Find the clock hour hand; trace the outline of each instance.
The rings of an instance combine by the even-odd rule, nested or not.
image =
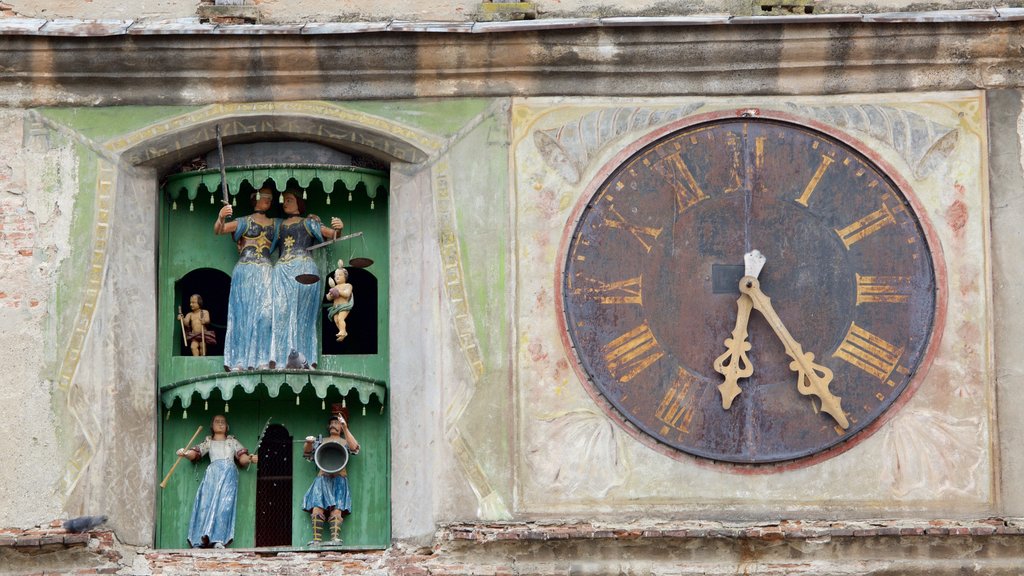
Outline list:
[[[751,345],[748,341],[747,326],[752,306],[749,296],[741,293],[737,303],[738,310],[736,323],[730,338],[723,341],[728,350],[716,359],[713,365],[715,370],[725,377],[725,381],[718,386],[722,397],[723,409],[729,409],[734,399],[741,391],[737,379],[750,377],[753,373],[753,368],[746,353],[751,349]],[[744,255],[744,275],[757,278],[766,260],[759,251],[755,250]]]
[[[738,312],[735,326],[730,337],[724,341],[727,351],[718,357],[714,362],[714,369],[725,377],[725,381],[717,386],[722,396],[722,409],[729,409],[734,399],[742,391],[737,383],[738,379],[749,377],[753,374],[753,368],[746,353],[751,349],[751,345],[747,340],[747,327],[749,316],[753,306],[749,296],[741,294],[737,301]]]
[[[739,288],[742,294],[749,296],[753,307],[763,315],[784,346],[787,354],[794,360],[790,363],[790,369],[798,373],[797,388],[802,395],[816,395],[821,403],[821,410],[831,415],[844,430],[849,427],[849,423],[841,407],[841,398],[832,395],[828,387],[833,378],[833,373],[829,368],[813,362],[815,354],[803,351],[801,346],[790,334],[772,307],[770,299],[760,290],[757,278],[753,276],[746,276],[740,281]]]

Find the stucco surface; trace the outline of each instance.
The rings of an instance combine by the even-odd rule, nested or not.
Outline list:
[[[995,474],[993,411],[994,393],[991,364],[987,183],[985,177],[986,128],[982,95],[972,92],[883,98],[862,96],[822,99],[689,99],[650,101],[638,106],[629,101],[569,101],[558,99],[519,100],[513,112],[517,223],[517,260],[540,272],[517,276],[518,332],[516,386],[522,451],[516,467],[522,510],[536,513],[590,514],[596,508],[610,513],[626,510],[696,511],[713,515],[803,515],[843,513],[853,515],[963,513],[984,513],[993,507]],[[844,123],[843,128],[870,145],[911,184],[938,237],[948,277],[949,305],[936,360],[914,396],[875,434],[838,456],[798,469],[765,474],[738,474],[689,457],[670,458],[627,435],[587,395],[572,365],[572,354],[562,346],[553,290],[569,218],[597,171],[628,143],[657,127],[696,111],[759,109],[788,111],[828,124],[836,122],[831,111],[868,107],[878,112],[873,121]],[[905,142],[883,127],[911,113],[936,124],[930,142]],[[925,154],[948,130],[959,130],[958,144],[934,164]],[[558,138],[561,153],[538,148],[538,130]],[[601,119],[632,112],[645,123],[602,123]]]
[[[999,427],[1001,501],[1003,509],[1012,514],[1024,514],[1024,491],[1019,489],[1024,478],[1024,455],[1019,448],[1024,442],[1024,419],[1019,416],[1024,410],[1024,400],[1018,392],[1024,381],[1024,373],[1018,360],[1020,353],[1019,343],[1024,336],[1024,326],[1016,312],[1024,298],[1024,286],[1019,258],[1024,240],[1024,229],[1020,226],[1024,216],[1024,121],[1022,95],[1019,89],[989,92],[989,110],[992,139],[990,162],[991,171],[994,308],[999,319],[994,333]]]
[[[0,390],[0,416],[5,432],[0,439],[0,451],[8,455],[12,464],[7,470],[19,469],[18,474],[6,474],[0,485],[0,524],[10,526],[31,526],[56,516],[63,506],[55,490],[60,478],[58,436],[65,431],[55,416],[54,379],[51,369],[55,362],[54,348],[48,345],[56,333],[52,308],[58,267],[68,252],[68,238],[72,208],[77,190],[76,178],[77,162],[72,148],[68,143],[37,136],[26,123],[24,110],[0,111],[0,149],[4,150],[0,164],[0,217],[3,226],[0,246],[0,323],[3,340],[3,375]]]
[[[394,162],[391,210],[393,332],[404,335],[392,350],[393,537],[427,543],[438,522],[453,521],[700,515],[748,518],[820,516],[842,517],[979,515],[1000,512],[995,398],[990,304],[985,104],[980,92],[814,98],[678,98],[645,100],[545,98],[467,102],[454,125],[441,114],[434,122],[429,103],[405,113],[421,120],[416,127],[386,119],[397,103],[353,107],[321,102],[220,105],[184,111],[128,109],[124,131],[95,132],[111,111],[36,114],[6,113],[4,199],[30,207],[39,232],[31,247],[48,255],[34,259],[5,253],[3,265],[31,280],[9,285],[39,292],[39,308],[68,325],[58,330],[32,307],[0,310],[26,331],[25,345],[3,356],[24,378],[44,385],[7,387],[3,411],[23,428],[2,441],[35,466],[29,474],[4,482],[7,525],[30,525],[64,514],[118,512],[114,527],[123,541],[145,544],[151,531],[154,479],[152,367],[138,358],[153,357],[153,206],[156,174],[151,168],[208,143],[211,123],[230,120],[231,131],[287,129],[416,158],[417,162]],[[623,432],[584,392],[562,342],[554,304],[560,246],[571,212],[596,174],[620,149],[647,132],[694,113],[752,107],[776,109],[826,122],[834,110],[872,110],[891,120],[913,115],[932,124],[928,136],[936,140],[956,131],[958,143],[935,158],[924,153],[934,142],[905,142],[869,122],[841,127],[871,146],[911,184],[941,240],[950,297],[941,347],[924,383],[890,423],[850,451],[813,466],[772,475],[736,475],[686,459],[671,459]],[[600,120],[603,113],[631,108],[659,111],[646,123],[570,143],[566,126]],[[62,257],[68,270],[83,271],[78,298],[62,301],[52,283]],[[95,304],[90,304],[89,259],[79,255],[101,244],[106,253]],[[538,132],[561,138],[565,156],[552,156],[535,146]],[[60,385],[71,347],[82,359],[64,389]],[[85,223],[71,223],[75,199],[88,209]],[[85,338],[76,341],[73,329],[89,311]],[[1000,417],[1013,419],[1019,403],[1000,405]],[[69,229],[87,233],[72,241]]]

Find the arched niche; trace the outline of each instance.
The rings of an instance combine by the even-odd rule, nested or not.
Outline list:
[[[95,286],[111,293],[110,302],[98,308],[91,299],[81,305],[77,326],[106,328],[114,318],[153,318],[157,293],[175,298],[170,310],[175,313],[178,300],[185,306],[174,286],[159,286],[159,242],[145,241],[165,229],[160,210],[153,207],[159,196],[161,180],[171,167],[216,147],[215,125],[220,124],[225,143],[288,140],[315,142],[338,149],[366,153],[390,166],[389,172],[399,165],[406,172],[416,172],[410,165],[424,162],[440,147],[440,141],[399,124],[322,103],[287,103],[266,105],[213,106],[166,120],[105,142],[99,152],[97,185],[102,194],[90,250],[105,259],[118,279],[133,278],[125,289]],[[93,419],[75,420],[69,428],[69,444],[76,457],[68,460],[67,481],[61,485],[67,506],[75,506],[82,496],[115,485],[148,486],[154,489],[167,468],[132,467],[118,461],[120,452],[110,451],[91,439],[126,433],[117,423],[154,421],[165,416],[165,411],[145,400],[152,397],[149,386],[125,392],[142,401],[119,402],[97,412],[93,381],[106,382],[111,378],[100,377],[76,383],[68,402],[70,409],[93,414]],[[140,508],[136,503],[154,499],[154,492],[111,493],[110,509],[123,519],[115,526],[123,542],[153,545],[161,528],[154,529],[157,510]],[[145,382],[154,367],[143,363],[104,363],[99,356],[81,353],[83,348],[74,339],[66,356],[76,362],[62,367],[62,371],[98,374],[131,374],[131,382]],[[143,357],[158,357],[157,324],[168,323],[161,331],[180,339],[180,328],[175,333],[176,316],[161,309],[157,321],[132,324],[131,340]],[[125,451],[152,453],[156,437],[133,433]],[[227,276],[234,261],[227,257],[221,265],[182,262],[180,278],[194,270],[207,267]],[[303,388],[303,404],[320,405],[319,389]],[[197,238],[211,234],[212,220],[196,227]],[[379,405],[369,407],[368,415],[387,418]],[[112,428],[94,429],[93,421],[111,423]],[[181,419],[180,407],[171,418]],[[241,409],[232,402],[232,415]],[[387,267],[386,257],[378,265]],[[115,209],[108,218],[108,206]]]

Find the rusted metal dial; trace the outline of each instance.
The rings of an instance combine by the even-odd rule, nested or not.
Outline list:
[[[590,393],[633,433],[675,450],[712,460],[744,464],[775,463],[799,459],[837,448],[878,422],[910,386],[930,355],[939,297],[930,231],[906,193],[869,157],[844,140],[797,123],[776,119],[732,117],[686,126],[652,141],[607,173],[570,224],[562,280],[562,303],[569,342]],[[739,306],[749,321],[737,321],[744,253],[758,248],[768,260],[758,280],[771,305],[763,305],[789,333],[780,335],[762,315]],[[741,391],[723,408],[723,375],[715,370],[732,334],[741,329],[747,336],[746,366],[733,372]],[[827,389],[841,400],[841,410],[822,411],[820,395],[808,394],[810,367],[833,374]],[[789,336],[808,360],[794,368],[781,336]]]

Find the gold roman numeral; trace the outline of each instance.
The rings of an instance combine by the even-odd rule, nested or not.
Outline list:
[[[903,353],[903,347],[898,348],[886,341],[851,322],[849,330],[833,356],[842,359],[872,375],[884,382],[895,368]]]
[[[831,157],[826,155],[822,155],[822,161],[815,173],[806,186],[802,194],[796,201],[796,202],[808,208],[808,201],[828,168],[835,160]]]
[[[656,340],[646,321],[641,325],[611,341],[603,348],[604,358],[609,371],[615,379],[621,382],[629,382],[663,356],[664,352]]]
[[[648,160],[644,160],[645,165],[649,165],[664,178],[673,185],[678,213],[682,213],[692,206],[708,197],[698,185],[690,170],[681,157],[681,151],[656,161],[652,166]]]
[[[592,285],[577,289],[576,293],[602,304],[635,304],[642,305],[642,275],[623,280],[608,282],[596,280],[587,280]]]
[[[611,215],[604,218],[604,224],[609,227],[624,230],[628,232],[636,238],[643,246],[647,252],[650,252],[653,242],[662,233],[663,228],[659,228],[640,226],[635,225],[627,221],[617,210],[613,204],[607,208],[607,213]]]
[[[841,229],[835,229],[836,234],[837,233],[848,250],[853,244],[874,233],[880,229],[890,224],[894,224],[895,220],[888,206],[883,203],[881,208],[845,227]]]
[[[856,274],[857,305],[864,303],[904,303],[908,301],[912,291],[911,276],[864,276]]]
[[[694,414],[693,396],[695,392],[697,380],[682,368],[678,366],[676,377],[671,387],[665,394],[656,411],[655,416],[666,426],[661,429],[662,435],[667,435],[670,429],[689,434],[689,427]]]

